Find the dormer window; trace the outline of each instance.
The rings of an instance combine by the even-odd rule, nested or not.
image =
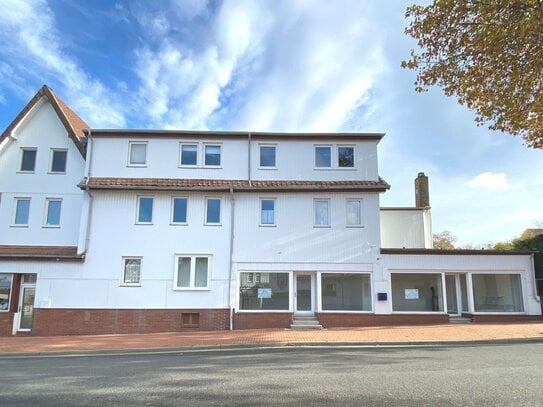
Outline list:
[[[34,172],[35,170],[36,157],[37,153],[37,148],[22,148],[20,170],[20,172]]]
[[[66,173],[67,154],[67,150],[61,149],[52,149],[51,152],[50,170],[48,171],[51,173]]]
[[[129,142],[129,166],[143,167],[146,166],[147,152],[147,142]]]

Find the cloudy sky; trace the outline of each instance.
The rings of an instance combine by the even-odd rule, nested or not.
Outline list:
[[[304,0],[211,0],[147,1],[3,0],[0,15],[0,129],[4,129],[42,84],[47,83],[94,128],[159,128],[229,130],[386,132],[379,148],[380,173],[393,187],[382,196],[382,206],[409,206],[414,204],[413,180],[420,170],[429,175],[434,232],[450,230],[462,245],[509,240],[543,219],[543,152],[526,148],[521,140],[474,125],[473,114],[437,89],[419,95],[413,90],[414,73],[400,68],[400,62],[407,57],[415,42],[403,35],[405,7],[414,1]]]

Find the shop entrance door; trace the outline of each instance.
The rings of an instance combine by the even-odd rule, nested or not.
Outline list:
[[[467,294],[466,273],[447,273],[445,276],[447,299],[447,313],[450,315],[458,316],[462,314],[462,312],[468,312]]]
[[[313,276],[312,274],[296,274],[295,277],[295,314],[300,315],[314,315],[314,309]]]
[[[35,275],[23,275],[23,282],[21,288],[19,302],[19,325],[18,330],[24,332],[31,331],[32,325],[32,321],[35,298]],[[33,281],[32,283],[28,283],[24,281]]]

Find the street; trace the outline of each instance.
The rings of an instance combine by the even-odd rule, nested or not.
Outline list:
[[[268,405],[326,405],[349,406],[373,405],[408,406],[498,406],[503,405],[540,406],[543,399],[543,343],[459,346],[342,348],[338,347],[283,347],[275,349],[246,349],[176,352],[165,354],[142,354],[54,357],[33,357],[1,358],[0,405],[5,406],[85,406],[134,405],[154,406],[167,405],[228,405],[245,406]]]

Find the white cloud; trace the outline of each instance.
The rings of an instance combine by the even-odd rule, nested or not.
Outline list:
[[[470,180],[466,185],[471,188],[475,188],[488,190],[493,191],[502,190],[506,190],[510,189],[510,185],[508,183],[507,176],[504,172],[497,173],[487,172],[483,172]]]
[[[124,126],[125,118],[118,104],[113,101],[110,93],[101,82],[89,76],[73,57],[63,49],[60,36],[56,29],[54,15],[44,0],[29,1],[17,0],[5,0],[2,4],[2,12],[0,16],[0,47],[3,54],[11,56],[2,63],[8,65],[13,75],[0,75],[1,85],[15,92],[21,92],[21,83],[26,83],[25,88],[29,88],[28,82],[31,79],[39,83],[50,80],[62,87],[59,93],[92,126]],[[28,99],[28,94],[20,95]]]

